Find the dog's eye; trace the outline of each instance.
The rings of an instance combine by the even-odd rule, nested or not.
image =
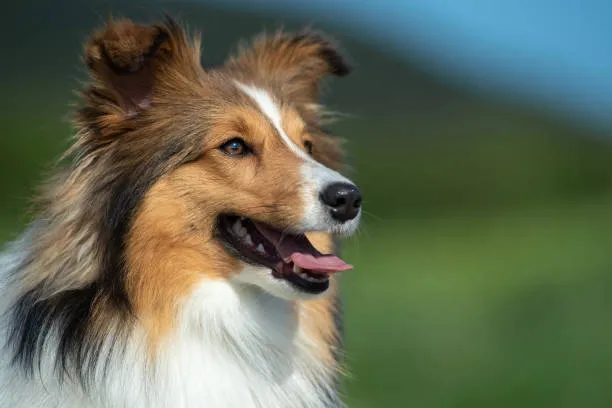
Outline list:
[[[308,154],[312,155],[313,149],[313,145],[311,141],[307,140],[305,141],[304,142],[304,146]]]
[[[233,138],[219,147],[225,153],[231,156],[243,156],[250,152],[249,151],[248,147],[243,139],[237,138]]]

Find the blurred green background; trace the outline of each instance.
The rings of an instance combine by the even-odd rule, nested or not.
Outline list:
[[[612,207],[612,148],[605,135],[546,113],[542,108],[506,102],[494,95],[445,81],[420,65],[397,57],[384,43],[360,36],[327,19],[313,23],[340,40],[355,66],[354,75],[333,82],[327,105],[346,114],[331,130],[347,139],[353,177],[363,190],[365,212],[362,230],[344,245],[344,256],[358,267],[343,277],[347,324],[346,345],[351,376],[345,386],[350,407],[612,407]],[[42,178],[69,142],[71,103],[77,100],[73,92],[85,76],[79,59],[83,38],[110,14],[148,20],[166,11],[203,32],[204,65],[219,65],[240,39],[280,25],[293,29],[314,22],[297,14],[263,13],[252,7],[241,10],[193,3],[155,4],[62,0],[51,2],[12,4],[0,18],[5,40],[1,56],[0,131],[0,242],[15,237],[29,219],[28,204]]]

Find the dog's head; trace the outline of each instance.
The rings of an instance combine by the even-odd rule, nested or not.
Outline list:
[[[349,73],[349,67],[331,42],[316,32],[263,36],[228,60],[223,66],[206,71],[201,67],[198,43],[172,22],[145,27],[125,20],[111,22],[86,43],[86,59],[93,81],[77,120],[82,130],[80,144],[86,154],[96,152],[96,160],[105,161],[109,203],[104,227],[114,239],[120,239],[127,277],[124,284],[140,303],[165,291],[180,293],[202,275],[257,285],[275,295],[289,299],[302,298],[326,292],[331,274],[352,268],[331,253],[333,245],[320,238],[317,250],[306,236],[351,234],[359,224],[361,197],[356,185],[339,173],[343,160],[338,140],[323,131],[324,113],[318,102],[321,81],[327,74],[342,76]],[[131,220],[125,226],[121,219]]]

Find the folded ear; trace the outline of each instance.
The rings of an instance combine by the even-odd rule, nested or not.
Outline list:
[[[316,100],[320,81],[326,75],[344,76],[350,74],[351,68],[332,41],[319,32],[311,31],[304,31],[296,34],[292,34],[280,32],[272,36],[264,35],[256,39],[251,46],[241,48],[238,53],[226,62],[226,67],[248,72],[260,78],[273,80],[277,80],[286,85],[294,92],[305,92],[307,97],[311,100]]]
[[[187,78],[199,75],[202,69],[200,64],[199,43],[189,41],[185,33],[175,22],[168,18],[165,23],[148,26],[136,24],[129,20],[119,20],[111,21],[101,30],[93,34],[85,46],[85,60],[94,81],[94,87],[122,109],[125,113],[132,114],[147,107],[156,88],[177,74]]]

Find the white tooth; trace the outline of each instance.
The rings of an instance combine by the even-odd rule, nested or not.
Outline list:
[[[262,254],[265,254],[266,252],[264,248],[262,243],[261,243],[257,246],[256,250]]]
[[[246,231],[242,226],[240,222],[240,220],[236,220],[236,221],[233,225],[232,229],[234,233],[240,237],[242,237],[245,235]]]
[[[238,227],[238,233],[240,237],[244,237],[247,233],[247,229],[243,226],[240,220],[237,221]]]
[[[301,267],[300,267],[296,265],[294,265],[293,268],[293,272],[297,273],[301,275],[302,275],[301,271],[302,271]]]
[[[245,243],[250,246],[253,246],[253,242],[251,236],[247,234],[245,229],[244,232],[247,235],[244,238]]]

